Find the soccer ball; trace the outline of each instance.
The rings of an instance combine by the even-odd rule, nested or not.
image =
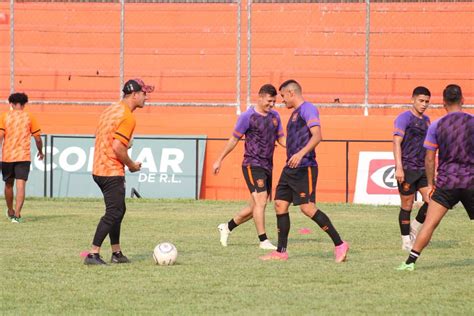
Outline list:
[[[172,243],[166,242],[165,242],[158,244],[154,249],[153,254],[153,258],[156,264],[161,265],[173,265],[176,261],[178,253],[176,248]]]

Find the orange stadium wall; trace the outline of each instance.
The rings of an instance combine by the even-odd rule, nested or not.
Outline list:
[[[339,99],[344,103],[363,103],[364,79],[365,5],[358,3],[315,4],[259,4],[252,21],[255,34],[252,61],[252,98],[260,85],[268,82],[276,85],[291,77],[301,82],[308,101],[326,103]],[[16,32],[15,85],[17,90],[27,92],[32,100],[112,101],[118,98],[119,76],[118,36],[120,11],[117,3],[25,3],[14,4],[19,9],[14,19],[18,25]],[[235,35],[214,34],[213,41],[205,41],[193,31],[210,23],[205,14],[194,15],[195,7],[210,15],[221,14],[220,25],[211,25],[210,31],[220,27],[235,29],[235,7],[209,4],[127,4],[125,77],[140,76],[158,88],[150,97],[152,102],[235,102],[235,47]],[[438,3],[372,3],[371,29],[370,103],[409,103],[412,87],[423,84],[431,89],[434,103],[441,104],[441,92],[446,84],[456,82],[463,87],[467,104],[473,104],[473,3]],[[215,138],[228,138],[237,118],[234,108],[148,107],[136,112],[137,122],[136,135],[203,134]],[[403,110],[370,109],[369,116],[363,116],[361,109],[342,109],[320,108],[323,138],[327,140],[390,140],[394,118]],[[208,141],[202,187],[199,198],[241,200],[248,196],[241,173],[242,143],[225,159],[220,176],[212,176],[212,164],[224,145],[224,141]],[[36,115],[45,134],[93,134],[102,106],[29,105],[29,109]],[[337,143],[322,143],[317,150],[320,171],[318,183],[318,200],[340,202],[345,200],[345,142]],[[8,2],[0,2],[0,97],[6,99],[9,92],[9,55]],[[359,151],[391,151],[391,144],[351,143],[349,147],[349,202],[353,198]],[[284,164],[285,151],[278,147],[275,154],[275,180]],[[93,38],[80,36],[92,19],[100,32]],[[185,20],[191,31],[170,32],[179,20]],[[35,32],[35,23],[50,26],[53,31]],[[405,33],[400,25],[409,24],[422,31]],[[432,120],[443,115],[443,110],[427,110]],[[289,116],[288,109],[278,109],[285,124]],[[315,20],[309,25],[297,24],[304,18]],[[318,46],[317,50],[307,48],[308,43]],[[433,14],[422,15],[425,8]],[[0,110],[5,111],[8,105],[2,104]],[[242,32],[244,46],[246,28]],[[183,70],[183,62],[190,66]],[[244,89],[240,100],[245,99]]]

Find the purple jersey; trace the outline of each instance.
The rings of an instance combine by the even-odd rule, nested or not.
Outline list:
[[[275,147],[275,141],[279,138],[284,136],[282,124],[278,112],[271,110],[267,115],[263,115],[255,111],[256,110],[252,107],[245,112],[241,114],[234,129],[233,136],[239,139],[245,134],[245,151],[244,155],[243,166],[255,166],[263,168],[269,171],[272,171],[273,163],[273,155]]]
[[[448,114],[436,121],[429,127],[424,146],[426,149],[434,151],[438,148],[438,163],[436,187],[447,190],[456,189],[474,189],[474,116],[464,112],[453,112]]]
[[[416,116],[410,111],[402,112],[396,119],[395,118],[393,135],[397,135],[403,138],[401,145],[402,161],[403,169],[408,170],[424,170],[425,168],[424,162],[426,151],[423,144],[428,128],[430,124],[430,120],[428,116],[424,115],[420,118]]]
[[[320,126],[319,113],[317,108],[311,103],[305,102],[291,114],[287,127],[287,162],[291,157],[302,149],[309,141],[312,136],[310,128],[316,126]],[[298,167],[317,166],[315,150],[312,150],[303,157]]]

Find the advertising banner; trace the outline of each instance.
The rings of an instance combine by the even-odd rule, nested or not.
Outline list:
[[[133,146],[128,150],[132,160],[142,162],[142,167],[139,172],[131,173],[126,169],[126,180],[127,196],[129,196],[133,187],[143,198],[195,198],[200,190],[206,143],[206,135],[193,135],[189,136],[160,136],[134,137]],[[94,136],[68,136],[50,135],[48,141],[48,145],[45,150],[46,162],[40,161],[35,157],[32,161],[29,179],[27,185],[27,196],[42,196],[65,197],[102,197],[100,190],[93,180],[92,173],[94,150]],[[36,152],[36,148],[32,143],[32,159]],[[45,189],[45,175],[46,177],[46,193]]]

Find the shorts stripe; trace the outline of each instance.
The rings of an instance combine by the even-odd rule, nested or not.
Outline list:
[[[247,165],[248,176],[249,174],[249,179],[252,185],[255,186],[255,185],[251,169],[250,164],[248,167]]]
[[[308,167],[308,183],[309,189],[308,194],[311,194],[313,192],[312,183],[312,174],[311,167]]]

